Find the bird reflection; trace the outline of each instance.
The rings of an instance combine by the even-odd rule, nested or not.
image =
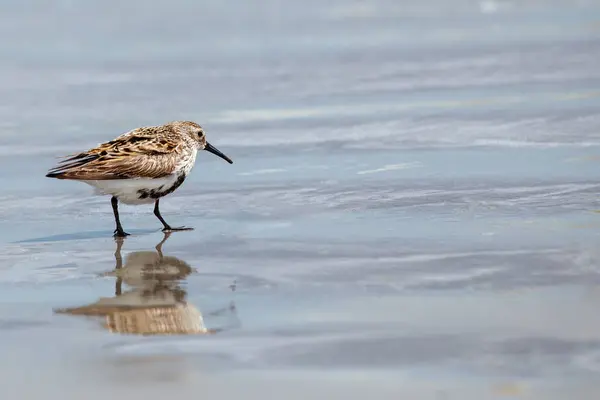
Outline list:
[[[117,238],[115,254],[116,265],[114,270],[102,275],[116,277],[115,297],[101,298],[93,304],[78,307],[55,310],[56,313],[86,316],[105,317],[103,327],[113,333],[147,335],[215,334],[225,328],[210,329],[205,326],[202,313],[193,305],[186,301],[187,293],[180,285],[194,270],[183,260],[163,254],[162,247],[171,234],[167,232],[160,243],[155,247],[156,251],[139,251],[128,254],[124,263],[121,253],[124,238]],[[229,312],[235,317],[235,307],[233,303],[229,306],[212,312],[208,315],[217,315]],[[123,283],[133,289],[123,292]]]

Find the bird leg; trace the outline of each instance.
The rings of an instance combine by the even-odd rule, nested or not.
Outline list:
[[[113,196],[111,199],[111,202],[116,223],[116,228],[114,232],[114,236],[117,237],[124,237],[129,235],[128,233],[124,232],[124,231],[120,222],[118,208],[118,201],[117,197]]]
[[[156,199],[155,204],[154,210],[154,214],[160,221],[162,223],[164,227],[162,231],[165,232],[178,231],[193,230],[193,228],[183,227],[176,227],[174,228],[169,225],[163,218],[160,213],[159,206],[159,199]]]

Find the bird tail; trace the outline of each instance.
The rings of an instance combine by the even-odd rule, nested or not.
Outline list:
[[[71,156],[62,161],[55,167],[49,170],[45,176],[51,178],[64,179],[68,179],[69,172],[71,172],[75,169],[84,165],[99,158],[99,155],[96,154],[81,153]]]

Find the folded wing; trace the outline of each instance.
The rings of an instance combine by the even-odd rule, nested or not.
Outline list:
[[[48,172],[46,176],[61,179],[88,180],[99,180],[145,178],[160,178],[174,173],[181,159],[182,152],[185,152],[184,143],[165,136],[150,135],[139,132],[132,132],[85,152],[69,156]]]

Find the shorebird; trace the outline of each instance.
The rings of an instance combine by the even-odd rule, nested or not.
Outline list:
[[[125,133],[110,141],[84,152],[69,155],[47,173],[45,177],[81,181],[94,187],[97,195],[111,195],[111,202],[116,224],[114,236],[121,237],[130,235],[124,231],[120,221],[118,207],[119,202],[133,205],[154,203],[154,214],[164,226],[163,232],[193,229],[184,227],[173,228],[161,216],[159,208],[159,199],[172,193],[182,184],[194,166],[198,150],[205,150],[214,154],[232,164],[232,160],[206,141],[206,136],[201,126],[192,121],[176,121],[160,126],[140,127]]]

